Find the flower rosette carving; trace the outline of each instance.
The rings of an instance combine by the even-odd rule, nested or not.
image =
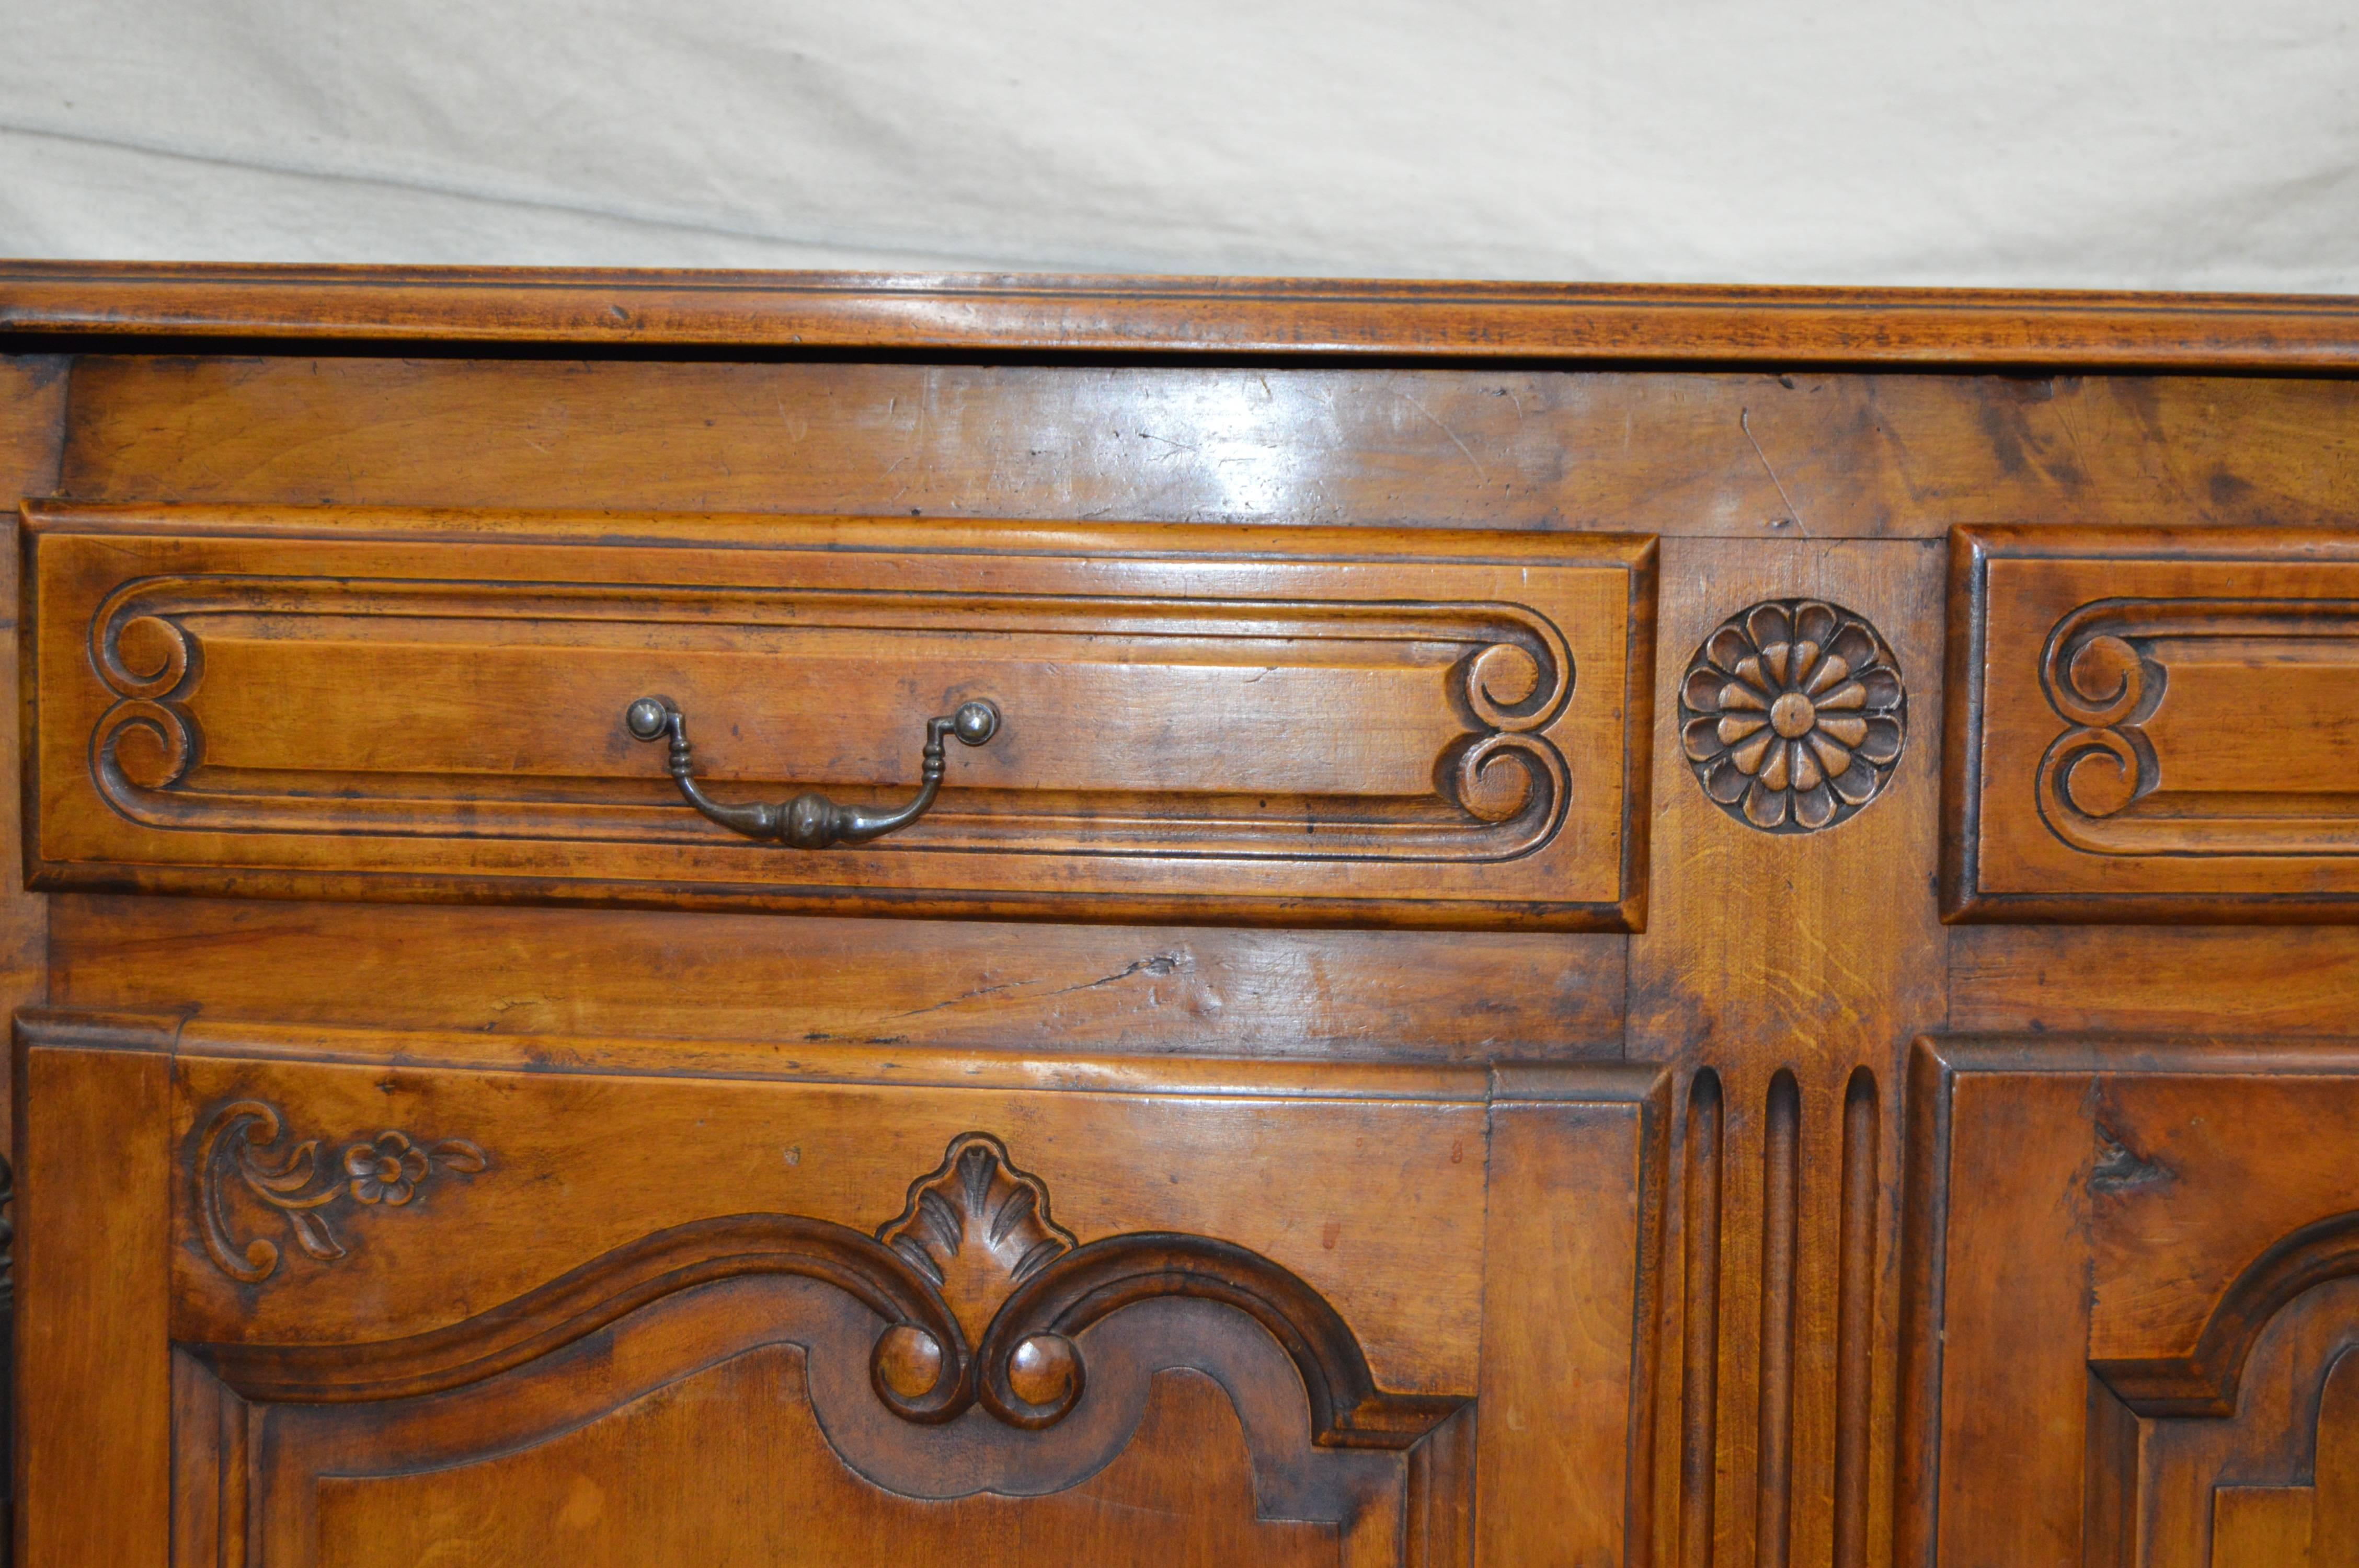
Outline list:
[[[276,1108],[257,1100],[238,1100],[220,1108],[207,1124],[195,1161],[197,1195],[205,1249],[217,1267],[237,1281],[257,1284],[276,1272],[282,1256],[278,1243],[261,1236],[240,1240],[227,1203],[233,1182],[255,1202],[278,1214],[299,1249],[317,1261],[329,1262],[347,1256],[347,1249],[329,1224],[329,1213],[341,1203],[395,1207],[408,1206],[431,1176],[442,1173],[474,1174],[489,1163],[482,1148],[464,1139],[446,1139],[420,1144],[405,1132],[391,1129],[347,1145],[332,1164],[321,1159],[321,1140],[304,1139],[273,1159],[273,1148],[282,1136],[283,1119]]]
[[[1822,830],[1854,815],[1882,791],[1901,755],[1906,739],[1906,688],[1887,644],[1863,617],[1821,600],[1794,600],[1760,603],[1724,622],[1704,643],[1690,664],[1679,692],[1682,749],[1706,795],[1731,815],[1764,831],[1792,833]]]

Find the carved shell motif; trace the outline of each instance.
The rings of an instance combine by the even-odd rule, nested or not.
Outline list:
[[[1906,733],[1906,691],[1890,648],[1868,622],[1843,608],[1810,599],[1758,603],[1721,624],[1696,653],[1680,687],[1680,714],[1683,751],[1706,795],[1730,815],[1767,832],[1797,833],[1822,830],[1853,816],[1884,789],[1903,751]]]
[[[988,1322],[1011,1288],[1027,1281],[1044,1265],[1076,1247],[1074,1235],[1050,1218],[1047,1189],[1038,1178],[1015,1167],[1003,1143],[986,1133],[969,1132],[951,1141],[940,1167],[912,1183],[903,1214],[879,1229],[876,1238],[904,1258],[940,1292],[973,1342],[979,1342]]]

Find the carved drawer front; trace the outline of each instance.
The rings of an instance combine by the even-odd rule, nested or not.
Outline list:
[[[1632,928],[1641,914],[1644,777],[1651,655],[1652,544],[1637,539],[1405,531],[959,524],[879,521],[535,515],[285,508],[28,508],[33,879],[38,886],[360,896],[561,898],[690,905],[1331,924]]]
[[[1642,1561],[1652,1445],[1648,1423],[1660,1181],[1659,1084],[1631,1068],[1480,1071],[810,1054],[710,1047],[679,1076],[680,1048],[300,1031],[56,1012],[19,1022],[26,1102],[22,1317],[32,1561],[250,1564],[1050,1562],[1518,1563]],[[106,1512],[43,1504],[97,1485],[119,1500]]]
[[[1992,528],[1958,530],[1953,539],[1947,903],[1952,917],[2003,920],[2359,919],[2359,533]]]
[[[2091,1044],[1955,1040],[1921,1046],[1915,1072],[1907,1272],[1913,1298],[1904,1362],[1901,1562],[2142,1568],[2317,1568],[2359,1561],[2359,1193],[2350,1152],[2359,1139],[2359,1052],[2347,1047]]]

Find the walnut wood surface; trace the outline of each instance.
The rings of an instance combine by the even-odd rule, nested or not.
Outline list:
[[[1999,291],[1661,287],[1353,280],[1259,280],[1137,276],[1027,276],[218,265],[16,262],[0,270],[0,328],[22,334],[382,340],[627,346],[685,346],[1490,357],[1854,364],[1875,362],[2282,370],[2348,368],[2359,361],[2359,309],[2344,297]]]
[[[810,1044],[1023,1050],[1062,1040],[1108,1051],[1397,1061],[1613,1060],[1622,1055],[1625,944],[1619,935],[1462,932],[1440,948],[1421,933],[936,923],[572,909],[426,906],[61,895],[53,898],[51,991],[57,1002],[104,1009],[201,995],[208,1016],[262,1022],[364,1024],[545,1038],[620,1036],[760,1042],[788,1052]]]
[[[2344,1507],[2313,1517],[2296,1499],[2223,1497],[2245,1485],[2299,1486],[2308,1449],[2325,1507],[2346,1417],[2332,1373],[2352,1339],[2359,1253],[2343,1164],[2352,1134],[2359,1058],[2343,1044],[2178,1044],[2028,1039],[1926,1042],[1917,1060],[1905,1410],[1902,1561],[2147,1563],[2303,1562],[2301,1555],[2242,1557],[2240,1542],[2340,1539],[2352,1521]]]
[[[1940,935],[1932,892],[1939,748],[1918,728],[1883,795],[1853,818],[1821,833],[1771,835],[1733,817],[1705,794],[1686,762],[1674,696],[1691,651],[1750,600],[1799,597],[1838,603],[1872,622],[1890,640],[1914,711],[1939,711],[1939,550],[1913,542],[1713,543],[1667,541],[1660,577],[1664,659],[1658,660],[1653,918],[1631,946],[1630,1054],[1680,1064],[1690,1104],[1681,1129],[1710,1142],[1685,1153],[1689,1179],[1703,1186],[1672,1209],[1677,1229],[1709,1227],[1709,1255],[1675,1239],[1666,1255],[1688,1260],[1686,1280],[1666,1292],[1667,1332],[1702,1337],[1664,1366],[1658,1444],[1667,1471],[1679,1452],[1691,1458],[1682,1560],[1811,1562],[1866,1562],[1889,1535],[1891,1385],[1867,1369],[1889,1362],[1898,1323],[1889,1272],[1898,1164],[1892,1142],[1871,1142],[1851,1102],[1855,1086],[1889,1118],[1908,1038],[1941,1019]],[[1658,1531],[1673,1530],[1668,1488],[1658,1503]],[[1710,1116],[1693,1114],[1699,1091],[1718,1098]]]
[[[36,884],[255,893],[579,899],[671,905],[1325,924],[1624,927],[1643,922],[1641,836],[1627,818],[1645,786],[1646,754],[1625,739],[1645,718],[1652,604],[1652,543],[1630,538],[1307,530],[1044,529],[887,521],[273,509],[27,508]],[[701,784],[722,799],[908,793],[927,718],[980,697],[998,705],[999,734],[952,764],[947,799],[888,838],[818,851],[756,843],[690,810],[621,715],[653,693],[686,715]]]
[[[168,1561],[172,1412],[168,1367],[168,1205],[158,1201],[171,1185],[169,1022],[97,1020],[90,1031],[60,1030],[43,1046],[19,1036],[16,1049],[18,1261],[15,1394],[24,1440],[16,1449],[15,1560],[78,1568]],[[103,1477],[103,1507],[69,1503]]]
[[[6,362],[11,473],[48,509],[325,519],[301,549],[368,553],[367,507],[433,513],[445,535],[499,514],[588,514],[583,550],[762,560],[818,515],[896,537],[1140,540],[1208,562],[1256,540],[1387,558],[1387,597],[1452,603],[1451,560],[1560,561],[1658,538],[1654,623],[1629,645],[1625,919],[1644,931],[1320,930],[1300,907],[1029,908],[1042,924],[621,907],[511,885],[492,903],[320,902],[328,882],[14,896],[26,999],[91,1010],[33,1018],[24,1198],[28,1541],[65,1543],[45,1559],[230,1564],[721,1560],[1249,1561],[2111,1568],[2319,1563],[2348,1556],[2359,1218],[2346,1194],[2358,931],[2342,918],[2343,586],[2359,481],[2349,303],[1388,286],[31,269],[0,275],[0,330],[60,357]],[[2037,824],[2037,759],[2065,725],[2038,686],[2038,652],[2077,610],[2155,594],[2153,573],[2238,622],[2130,629],[2164,696],[2136,720],[2179,804],[2147,826],[2190,837],[2311,833],[2288,854],[2178,856],[2009,904],[1995,883],[1943,929],[1940,793]],[[581,741],[518,708],[489,651],[549,676],[575,632],[468,648],[412,624],[326,682],[318,619],[212,645],[203,719],[277,746],[381,731],[371,790],[423,754],[448,778],[516,757],[459,755],[442,719],[496,712],[552,756]],[[1231,707],[1289,719],[1252,758],[1169,733],[1068,751],[1147,772],[1252,765],[1367,800],[1441,799],[1427,757],[1456,700],[1268,706],[1265,690]],[[1900,752],[1858,814],[1810,832],[1794,804],[1854,741],[1811,603],[1872,629],[1906,690]],[[715,790],[774,793],[814,755],[843,796],[894,796],[915,759],[802,724]],[[1944,613],[1944,539],[2048,577]],[[1709,793],[1717,759],[1743,754],[1742,780],[1787,804],[1773,833]],[[1579,892],[1528,856],[1500,862],[1516,919]],[[494,526],[448,548],[473,566],[534,548]],[[951,590],[989,592],[995,557],[942,558]],[[1994,734],[2031,759],[2001,778],[1967,756]],[[812,720],[857,710],[856,677],[803,703]],[[1261,665],[1333,680],[1290,634]],[[460,696],[397,695],[423,657]],[[135,531],[92,579],[146,571]],[[773,701],[760,676],[722,682],[728,702]],[[1762,730],[1728,685],[1791,710]],[[572,843],[566,875],[597,876],[606,850]],[[60,1281],[115,1279],[94,1314]],[[721,764],[744,737],[693,730]],[[1985,621],[2016,650],[1980,663]]]
[[[0,361],[0,494],[41,494],[55,486],[61,452],[69,362],[61,358],[12,358]],[[22,835],[11,832],[0,837],[0,1005],[12,1012],[17,1006],[46,1000],[46,898],[25,888]],[[18,553],[11,537],[0,564],[0,606],[13,622],[20,598]],[[20,730],[11,725],[0,739],[0,770],[21,777]],[[19,640],[12,634],[0,643],[1,680],[14,687]],[[0,1105],[13,1104],[13,1097],[0,1092]],[[11,514],[4,524],[13,533],[16,519]]]
[[[27,1331],[51,1349],[38,1389],[97,1355],[144,1357],[155,1387],[76,1439],[63,1416],[42,1415],[46,1460],[154,1470],[155,1526],[170,1494],[180,1537],[232,1561],[352,1563],[497,1539],[508,1561],[575,1561],[565,1534],[518,1536],[519,1524],[619,1486],[608,1451],[679,1476],[621,1506],[626,1541],[771,1541],[779,1530],[908,1552],[944,1523],[909,1502],[1001,1494],[955,1515],[974,1529],[1006,1516],[1035,1555],[1118,1550],[1132,1515],[1089,1476],[1161,1476],[1183,1552],[1227,1551],[1277,1520],[1321,1524],[1345,1563],[1462,1561],[1473,1454],[1493,1454],[1474,1560],[1506,1564],[1575,1541],[1585,1554],[1644,1552],[1647,1422],[1664,1085],[1647,1069],[1337,1070],[1089,1059],[1032,1063],[1030,1087],[973,1058],[825,1051],[783,1074],[669,1073],[582,1041],[604,1071],[501,1071],[468,1038],[310,1032],[38,1011],[19,1018],[42,1191],[71,1191],[55,1143],[109,1116],[135,1148],[97,1175],[155,1165],[98,1227],[64,1210],[43,1232],[70,1259],[168,1260],[172,1283],[113,1281],[105,1314],[73,1306],[87,1289],[38,1253]],[[798,1468],[811,1519],[782,1519],[702,1457],[732,1403],[801,1384],[810,1405],[754,1452]],[[87,1530],[71,1510],[44,1505],[34,1532]],[[1458,1415],[1481,1408],[1497,1431],[1472,1447]],[[1044,1344],[1067,1358],[1046,1380],[1023,1357]],[[916,1374],[896,1369],[909,1336],[934,1355]],[[1232,1439],[1180,1434],[1242,1422],[1245,1462]],[[163,1355],[181,1346],[168,1412]],[[1591,1217],[1567,1232],[1560,1204]]]
[[[764,362],[103,353],[78,359],[60,494],[89,500],[585,508],[1197,522],[1584,529],[1734,537],[1941,536],[1951,525],[1994,523],[2339,526],[2359,504],[2359,382],[2219,377],[1572,372],[1273,365]]]
[[[1951,611],[1952,705],[1945,903],[1953,917],[1980,920],[2351,919],[2359,888],[2359,820],[2351,814],[2350,775],[2359,758],[2359,713],[2346,689],[2359,624],[2359,557],[2349,532],[1967,529],[1955,535]]]
[[[1167,1374],[1133,1441],[1103,1472],[1037,1501],[980,1496],[947,1504],[909,1501],[844,1473],[809,1411],[790,1350],[756,1351],[643,1397],[599,1421],[528,1448],[430,1473],[321,1476],[314,1485],[321,1561],[390,1568],[465,1553],[481,1562],[526,1563],[555,1551],[570,1563],[626,1565],[739,1559],[782,1564],[843,1563],[887,1539],[915,1560],[1019,1565],[1070,1553],[1073,1561],[1303,1564],[1344,1562],[1338,1523],[1257,1519],[1245,1442],[1221,1388],[1202,1373]],[[642,1454],[713,1454],[716,1465],[691,1479],[647,1465]]]

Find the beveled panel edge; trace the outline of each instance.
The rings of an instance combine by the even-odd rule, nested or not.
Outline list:
[[[1064,1050],[951,1050],[805,1043],[712,1040],[692,1042],[563,1035],[489,1036],[471,1032],[392,1029],[357,1025],[299,1025],[195,1017],[179,1028],[178,1054],[288,1064],[371,1064],[402,1071],[517,1072],[550,1076],[641,1076],[835,1086],[950,1088],[1303,1100],[1482,1102],[1492,1097],[1492,1070],[1483,1066],[1438,1066],[1283,1061],[1261,1057],[1103,1054]],[[1618,1063],[1564,1068],[1560,1078],[1603,1101],[1625,1096]],[[71,1026],[85,1016],[71,1010],[43,1010],[38,1027]],[[111,1023],[116,1014],[96,1014],[98,1023]]]
[[[472,535],[505,543],[786,551],[802,549],[848,556],[912,550],[1048,557],[1199,558],[1342,563],[1553,564],[1611,567],[1652,573],[1658,536],[1647,533],[1271,524],[1242,523],[1071,522],[734,512],[536,510],[511,506],[462,509],[384,505],[82,501],[27,497],[18,507],[27,536],[65,532],[264,538],[279,542],[462,541]]]
[[[2301,1076],[2359,1075],[2359,1036],[2262,1037],[2157,1032],[2082,1032],[2074,1033],[1984,1033],[1919,1035],[1911,1054],[1943,1083],[1959,1075],[2088,1075]]]
[[[486,1035],[480,1032],[209,1019],[192,1006],[138,1010],[38,1006],[17,1010],[14,1028],[24,1044],[296,1065],[372,1065],[400,1072],[450,1071],[795,1083],[814,1085],[1292,1100],[1634,1106],[1660,1114],[1674,1075],[1667,1065],[1614,1061],[1446,1065],[1291,1060],[1261,1056],[1093,1054],[1089,1052],[910,1048],[783,1041],[687,1041],[579,1035]]]
[[[2165,545],[2177,556],[2194,560],[2359,563],[2359,532],[2308,528],[2265,532],[2237,527],[2150,528],[2100,525],[1960,524],[1950,529],[1941,793],[1940,914],[1944,924],[2101,924],[2359,925],[2359,892],[2000,893],[1979,887],[1982,753],[1987,565],[1992,558],[2136,559]]]
[[[2282,1077],[2316,1075],[2359,1076],[2359,1039],[2214,1039],[2190,1034],[1927,1033],[1916,1037],[1908,1051],[1900,1149],[1899,1334],[1894,1563],[1910,1568],[1935,1568],[1941,1535],[1943,1383],[1949,1346],[1945,1327],[1951,1204],[1952,1106],[1961,1079],[2098,1080],[2121,1075]],[[2099,1373],[2085,1361],[2084,1341],[2070,1347],[2070,1359],[2084,1379]],[[2096,1159],[2094,1111],[2092,1106],[2088,1161]]]
[[[428,343],[1038,352],[1146,355],[1389,356],[1714,363],[2053,366],[2292,373],[2359,370],[2359,301],[2346,297],[1903,288],[1899,289],[1158,276],[292,265],[21,261],[0,264],[0,336],[110,341],[143,338],[404,341]]]

